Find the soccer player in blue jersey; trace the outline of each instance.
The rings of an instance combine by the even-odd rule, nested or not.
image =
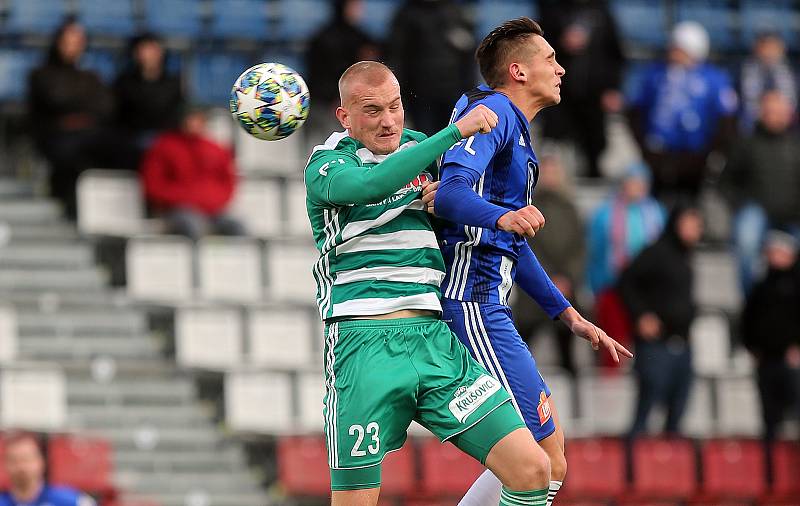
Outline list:
[[[9,490],[0,494],[0,506],[96,506],[95,502],[91,497],[67,487],[57,487],[48,485],[44,480],[45,470],[45,462],[36,437],[29,433],[18,433],[10,436],[5,439],[4,465],[10,481]]]
[[[544,225],[544,216],[532,205],[539,165],[532,148],[529,124],[539,111],[560,101],[560,83],[565,71],[556,61],[554,51],[544,38],[541,26],[527,17],[506,22],[488,34],[477,50],[476,57],[486,84],[469,91],[457,102],[452,120],[456,120],[478,105],[483,104],[498,114],[498,126],[489,133],[473,135],[455,144],[442,158],[441,181],[434,201],[436,214],[450,221],[442,229],[441,246],[448,269],[442,288],[443,318],[480,363],[486,367],[511,393],[513,404],[540,445],[550,458],[551,479],[547,505],[551,504],[565,477],[564,438],[550,393],[527,346],[514,327],[508,299],[514,281],[553,318],[559,318],[577,335],[590,341],[595,349],[606,348],[617,362],[620,354],[631,358],[631,353],[576,311],[550,280],[524,238],[533,235]],[[460,504],[464,506],[482,506],[496,503],[500,493],[500,482],[487,470],[471,488]]]

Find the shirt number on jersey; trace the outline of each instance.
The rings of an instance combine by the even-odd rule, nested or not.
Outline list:
[[[466,139],[466,143],[464,145],[464,150],[471,155],[476,155],[476,151],[472,148],[472,144],[474,141],[475,136],[473,135]],[[462,140],[460,140],[451,147],[450,150],[462,145],[465,142]]]
[[[328,169],[332,163],[346,164],[345,163],[344,159],[339,158],[338,160],[334,160],[330,162],[327,162],[320,167],[319,170],[320,175],[325,176],[329,175],[328,174]]]
[[[379,431],[379,426],[377,422],[371,422],[366,426],[366,430],[362,425],[355,424],[350,426],[349,431],[349,435],[356,436],[356,441],[350,453],[352,457],[362,457],[367,455],[367,452],[372,455],[378,454],[380,448]],[[366,451],[361,449],[361,446],[364,440],[365,434],[371,437],[372,443],[367,446]]]

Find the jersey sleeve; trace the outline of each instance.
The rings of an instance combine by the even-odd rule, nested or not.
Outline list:
[[[546,273],[527,242],[525,242],[518,258],[515,282],[548,314],[551,319],[555,318],[571,305]]]

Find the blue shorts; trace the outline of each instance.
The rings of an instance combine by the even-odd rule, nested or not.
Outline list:
[[[514,325],[510,308],[504,305],[467,302],[443,298],[441,302],[443,310],[443,319],[480,364],[499,380],[511,395],[512,401],[536,440],[540,441],[553,433],[555,429],[549,402],[550,391],[538,370],[534,359],[527,345],[520,336]]]

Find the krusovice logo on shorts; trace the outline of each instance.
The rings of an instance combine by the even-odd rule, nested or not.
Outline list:
[[[462,387],[457,390],[453,400],[449,403],[448,407],[452,414],[461,422],[462,422],[496,392],[500,390],[500,385],[498,381],[487,375],[482,375],[471,385],[467,387]]]

